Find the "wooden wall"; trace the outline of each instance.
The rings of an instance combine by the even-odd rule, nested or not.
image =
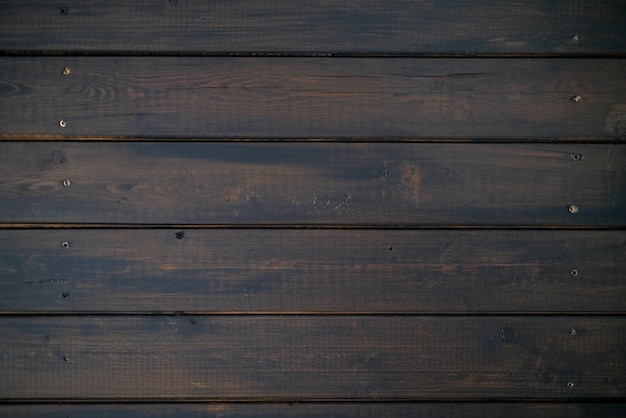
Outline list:
[[[377,417],[389,416],[620,417],[626,413],[626,4],[620,0],[449,0],[441,1],[361,0],[69,1],[0,1],[0,416]]]

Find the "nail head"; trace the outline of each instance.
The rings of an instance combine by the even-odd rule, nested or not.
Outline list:
[[[573,214],[578,213],[579,209],[576,205],[569,205],[568,207],[568,211]]]
[[[576,95],[571,97],[571,100],[576,103],[581,101],[582,97],[580,95]]]
[[[567,383],[567,387],[571,389],[572,388],[575,386],[574,382],[571,382],[571,381]]]
[[[516,332],[513,328],[507,327],[506,327],[500,330],[500,332],[499,337],[501,342],[504,343],[512,343],[516,338]]]
[[[578,270],[574,269],[572,270],[571,270],[570,274],[572,274],[570,275],[574,277],[578,276],[579,273]]]
[[[65,128],[67,126],[67,122],[64,120],[60,120],[59,122],[59,126],[63,128]]]
[[[63,357],[63,359],[65,362],[69,362],[70,358],[70,356],[66,355]]]
[[[578,153],[573,153],[575,154],[571,154],[571,158],[575,161],[578,161],[582,159],[582,155]]]
[[[65,248],[69,248],[70,245],[69,242],[65,241],[63,242],[62,243],[62,247]]]
[[[572,35],[570,39],[574,42],[578,42],[580,40],[580,36],[577,34],[573,34],[575,35]]]
[[[66,187],[70,187],[71,185],[71,181],[70,179],[66,179],[63,181],[63,185]]]
[[[64,76],[65,75],[69,75],[71,73],[71,69],[69,67],[65,67],[62,72]]]

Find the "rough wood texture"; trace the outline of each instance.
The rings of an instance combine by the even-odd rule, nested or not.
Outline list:
[[[555,313],[624,312],[626,302],[626,231],[584,231],[368,230],[268,230],[226,229],[88,230],[0,230],[0,311],[7,313],[78,312],[107,312],[298,313],[511,313],[548,312]]]
[[[575,402],[561,403],[470,403],[466,402],[438,403],[421,402],[417,403],[374,402],[318,403],[289,402],[291,403],[220,403],[188,404],[179,403],[139,404],[62,404],[0,405],[0,416],[15,418],[25,417],[52,418],[67,417],[106,418],[112,417],[123,418],[165,417],[196,418],[204,417],[227,418],[282,418],[286,417],[321,418],[361,417],[395,418],[413,418],[418,416],[444,418],[471,418],[484,416],[494,418],[589,418],[593,417],[612,418],[623,418],[626,404],[620,403],[579,403]]]
[[[622,0],[323,0],[101,1],[0,0],[0,347],[0,416],[60,417],[159,416],[280,417],[293,416],[454,417],[623,417],[626,413],[626,2]]]
[[[238,0],[216,0],[208,2],[171,1],[55,1],[30,0],[24,1],[3,2],[3,12],[0,16],[0,51],[21,52],[50,51],[192,53],[287,53],[460,54],[465,55],[498,53],[545,54],[625,54],[626,36],[623,24],[626,7],[622,0],[484,0],[408,1],[402,0],[310,1],[276,0],[266,2]]]
[[[3,400],[87,399],[276,400],[284,401],[366,399],[406,400],[535,399],[623,399],[626,394],[626,357],[623,350],[626,340],[624,317],[478,316],[190,316],[4,317],[0,324],[0,360],[4,370],[0,380],[0,395]]]
[[[493,144],[441,144],[419,143],[391,144],[353,143],[160,143],[0,142],[0,223],[213,224],[449,225],[533,225],[626,226],[626,197],[624,190],[626,145],[540,144],[511,145]]]
[[[137,138],[300,138],[306,140],[318,138],[429,138],[518,140],[523,139],[583,138],[589,140],[626,139],[626,67],[622,60],[608,59],[367,59],[291,58],[127,57],[1,57],[0,61],[1,135],[6,138],[34,135],[38,138],[87,136]],[[67,67],[71,74],[62,74]]]

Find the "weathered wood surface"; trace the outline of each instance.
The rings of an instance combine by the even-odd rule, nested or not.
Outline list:
[[[22,405],[0,404],[0,416],[15,418],[25,417],[52,418],[67,417],[108,418],[114,416],[120,418],[168,417],[193,418],[207,417],[226,418],[257,418],[282,417],[325,418],[358,417],[412,418],[419,416],[445,418],[473,418],[482,416],[508,418],[588,418],[592,417],[613,418],[623,418],[626,404],[620,403],[582,403],[578,402],[556,403],[494,403],[449,402],[443,403],[421,402],[417,403],[397,402],[370,402],[312,403],[300,402],[278,403],[211,403],[167,403],[151,404],[141,403],[109,404],[38,404]]]
[[[157,313],[332,313],[624,313],[626,305],[626,232],[622,231],[362,230],[209,229],[103,230],[0,230],[0,313],[82,312]]]
[[[8,138],[36,135],[38,139],[66,137],[180,138],[216,139],[239,138],[292,139],[340,138],[497,140],[560,139],[613,140],[626,138],[626,66],[621,59],[460,59],[286,58],[144,57],[71,57],[0,57],[1,137]]]
[[[84,399],[274,400],[334,400],[357,399],[415,400],[526,399],[623,399],[626,394],[626,331],[623,317],[481,316],[182,316],[101,316],[4,317],[0,324],[0,350],[3,373],[0,379],[0,397],[4,400]]]
[[[392,144],[362,143],[177,143],[25,142],[0,142],[0,223],[196,224],[319,225],[391,225],[626,226],[626,196],[623,192],[626,155],[626,145],[546,144],[446,144],[416,143]]]
[[[0,1],[0,368],[0,416],[266,416],[620,417],[626,415],[626,104],[626,2],[619,0],[266,1],[222,0],[207,1]]]
[[[622,0],[486,0],[406,1],[402,0],[310,1],[276,0],[268,2],[237,0],[224,0],[207,2],[171,1],[72,1],[28,0],[2,2],[3,12],[0,16],[0,50],[4,52],[27,52],[52,51],[109,52],[202,53],[217,54],[232,53],[309,54],[357,53],[388,54],[460,54],[465,55],[502,53],[511,54],[626,54],[626,33],[623,20],[626,10]]]

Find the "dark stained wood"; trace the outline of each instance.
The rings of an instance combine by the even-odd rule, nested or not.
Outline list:
[[[623,417],[626,410],[626,2],[622,0],[340,0],[84,1],[14,0],[0,4],[0,416],[87,417],[122,416],[319,417]]]
[[[4,317],[0,324],[0,349],[3,373],[0,379],[0,395],[3,400],[89,399],[265,400],[319,400],[382,399],[391,400],[562,399],[622,400],[626,394],[626,370],[624,317],[474,316],[181,316],[100,316]]]
[[[107,417],[129,418],[144,417],[171,417],[190,418],[194,417],[247,418],[297,417],[312,418],[366,417],[411,418],[419,416],[445,418],[472,418],[480,416],[510,418],[584,418],[589,417],[622,418],[626,409],[626,403],[580,403],[576,402],[560,403],[483,403],[455,402],[451,403],[407,402],[371,402],[313,403],[291,402],[289,403],[205,403],[113,404],[60,404],[0,405],[0,415],[14,418],[27,417],[51,418],[68,417],[102,418]]]
[[[118,230],[0,230],[0,313],[103,312],[306,313],[470,313],[588,312],[625,313],[626,302],[626,231],[607,231],[373,230],[198,229]]]
[[[519,225],[626,226],[626,196],[624,192],[626,145],[542,144],[441,144],[419,143],[389,144],[360,143],[140,143],[31,142],[0,142],[0,223],[194,224],[341,225]]]
[[[567,138],[602,139],[626,139],[626,67],[621,59],[385,59],[160,57],[0,57],[1,137],[8,138],[36,135],[40,138],[76,137],[171,138],[255,138],[276,139],[357,138],[513,140]],[[62,74],[67,67],[71,74]]]
[[[5,3],[0,19],[0,50],[24,52],[47,51],[165,52],[180,53],[359,53],[390,54],[450,53],[467,55],[488,53],[557,54],[613,53],[624,54],[626,50],[626,32],[623,25],[626,8],[622,0],[487,0],[405,1],[401,0],[311,1],[278,0],[268,1],[223,0],[206,2],[194,2],[179,0],[159,1],[59,1],[25,0]]]

